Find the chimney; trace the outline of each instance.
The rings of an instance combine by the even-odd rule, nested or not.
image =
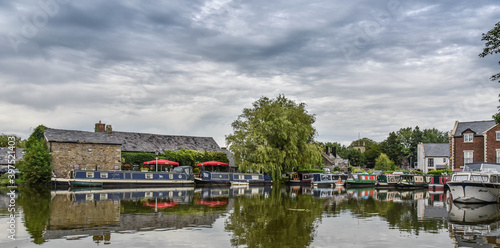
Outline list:
[[[110,125],[106,125],[106,133],[111,134],[112,134],[112,126]]]
[[[104,132],[106,131],[105,128],[106,125],[103,122],[102,124],[100,120],[98,124],[97,122],[95,125],[95,132]]]

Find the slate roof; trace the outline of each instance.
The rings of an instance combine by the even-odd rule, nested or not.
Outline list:
[[[4,147],[0,148],[0,165],[8,165],[9,163],[9,159],[8,155],[13,153],[10,153],[11,150],[8,148],[2,148]],[[16,148],[16,153],[15,160],[16,162],[22,159],[22,158],[24,154],[24,148]],[[12,160],[11,158],[10,160]]]
[[[482,136],[482,133],[492,127],[496,124],[494,120],[489,120],[491,121],[484,121],[464,122],[458,122],[458,124],[455,132],[454,137],[461,137],[463,132],[468,129],[470,129],[475,132],[477,136]]]
[[[194,150],[202,150],[224,152],[218,145],[212,137],[179,136],[169,135],[164,135],[144,133],[122,132],[113,131],[111,134],[104,132],[91,132],[85,131],[67,130],[47,128],[45,132],[46,141],[59,142],[89,143],[98,144],[120,144],[123,152],[152,152],[159,151],[161,152],[166,150],[177,151],[182,148]]]
[[[449,157],[449,144],[447,143],[423,143],[423,145],[425,157]]]

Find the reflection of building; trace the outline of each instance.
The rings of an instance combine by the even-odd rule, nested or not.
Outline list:
[[[451,165],[452,169],[463,169],[465,163],[481,162],[500,163],[500,127],[492,120],[489,121],[461,122],[456,122],[453,129],[450,133],[450,139]]]
[[[417,168],[426,173],[430,170],[437,170],[446,169],[448,165],[449,161],[449,143],[419,143],[417,146]]]
[[[52,155],[52,165],[58,178],[67,176],[68,172],[73,169],[102,170],[119,170],[121,167],[121,152],[148,152],[152,153],[159,152],[161,153],[167,150],[174,151],[178,151],[182,148],[186,149],[204,151],[214,151],[228,153],[228,151],[220,148],[212,137],[177,136],[126,132],[117,132],[113,131],[110,125],[106,126],[100,122],[96,124],[95,132],[55,129],[47,128],[44,134],[46,142]]]
[[[171,188],[165,188],[158,191],[130,190],[91,190],[79,192],[57,191],[52,193],[53,197],[51,202],[50,215],[46,229],[43,235],[44,239],[77,238],[93,236],[94,242],[100,242],[109,243],[111,239],[110,233],[135,231],[139,230],[178,229],[197,226],[204,227],[211,226],[222,215],[220,211],[209,213],[200,205],[198,213],[195,208],[192,215],[183,207],[178,215],[174,208],[166,212],[154,207],[144,204],[145,202],[176,201],[187,206],[191,205],[194,188],[183,189]]]

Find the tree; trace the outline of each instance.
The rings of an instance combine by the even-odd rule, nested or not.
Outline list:
[[[375,160],[375,165],[374,169],[377,170],[381,170],[385,171],[394,170],[396,169],[396,167],[393,161],[389,159],[389,158],[386,154],[382,153],[381,153],[379,157]]]
[[[481,40],[486,42],[482,53],[479,54],[479,57],[483,58],[484,57],[491,54],[496,54],[500,52],[500,22],[497,22],[494,28],[490,30],[485,34],[485,33],[482,34],[482,38]],[[499,112],[492,116],[495,120],[497,124],[500,124],[500,112]],[[498,73],[491,76],[490,79],[492,81],[500,80],[500,73]],[[498,108],[500,111],[500,106]],[[500,60],[498,63],[500,64]]]
[[[395,132],[391,132],[386,140],[381,143],[382,149],[383,152],[393,161],[398,165],[400,165],[402,160],[402,153],[401,151],[403,150],[402,145],[398,142],[398,137]]]
[[[275,99],[270,99],[266,97],[262,97],[253,104],[253,108],[245,108],[242,113],[232,124],[234,133],[225,137],[230,150],[234,154],[235,164],[242,170],[248,170],[269,172],[275,181],[281,177],[281,173],[288,170],[309,169],[321,164],[321,146],[314,141],[316,130],[312,125],[315,121],[315,115],[308,114],[305,103],[298,104],[288,99],[284,95],[280,95]]]
[[[0,147],[7,147],[11,146],[8,144],[13,142],[11,142],[12,136],[14,139],[15,147],[18,148],[22,148],[25,146],[26,140],[21,140],[21,138],[17,136],[13,135],[1,134],[0,137]]]
[[[34,131],[28,139],[26,143],[26,152],[22,160],[18,162],[17,166],[21,173],[21,178],[29,184],[34,185],[48,183],[50,180],[52,174],[51,161],[51,156],[47,147],[44,141],[43,134],[46,128],[45,126],[39,125]]]

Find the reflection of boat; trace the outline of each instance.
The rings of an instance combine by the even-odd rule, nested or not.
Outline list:
[[[209,185],[229,185],[233,182],[238,183],[246,183],[250,185],[257,185],[272,184],[272,179],[268,176],[263,174],[251,173],[227,172],[219,172],[201,171],[201,178],[195,178],[196,184]]]
[[[345,193],[345,189],[342,187],[338,187],[334,188],[316,188],[312,189],[312,193],[313,197],[318,198],[326,198],[337,197],[344,194]]]
[[[466,164],[462,172],[453,173],[451,181],[447,182],[453,201],[464,203],[478,203],[499,202],[500,176],[500,164],[484,163],[473,163],[471,164]]]
[[[162,199],[169,198],[176,202],[184,204],[189,203],[192,199],[194,191],[194,187],[170,187],[166,188],[139,188],[117,189],[103,189],[83,188],[79,188],[72,190],[59,190],[51,192],[53,196],[60,195],[67,195],[69,199],[75,202],[98,201],[115,200],[113,201],[126,200],[155,199],[153,198]]]
[[[320,173],[319,173],[314,173],[313,176],[312,186],[317,187],[327,187],[344,186],[345,182],[347,178],[347,175],[343,174]]]
[[[371,197],[372,198],[376,199],[377,195],[377,190],[374,188],[357,188],[355,189],[349,189],[347,190],[347,194],[350,198],[357,199],[367,199]]]
[[[57,185],[68,185],[74,187],[144,187],[169,186],[190,185],[194,184],[194,174],[191,166],[179,166],[174,168],[172,172],[156,172],[126,171],[110,171],[88,170],[75,170],[71,172],[69,178],[52,178],[52,182]]]
[[[346,181],[347,187],[370,187],[375,186],[377,180],[377,176],[375,175],[361,174],[352,173],[351,175],[350,173]]]
[[[449,220],[454,222],[465,223],[486,223],[494,221],[500,219],[500,211],[499,205],[494,203],[484,204],[464,204],[453,202],[455,203],[450,204],[449,216]]]

